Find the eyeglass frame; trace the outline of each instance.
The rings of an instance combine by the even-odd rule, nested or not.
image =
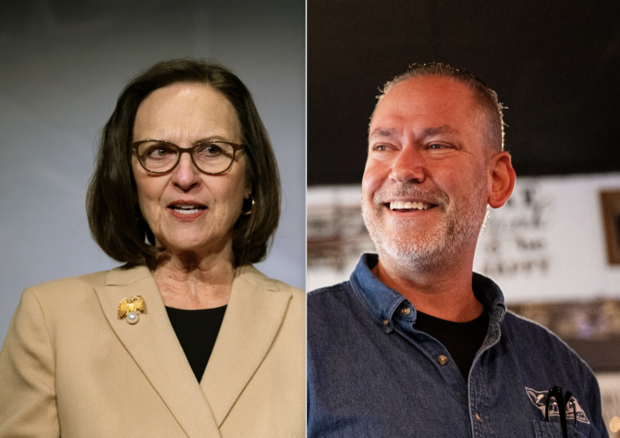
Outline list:
[[[566,405],[570,403],[573,407],[574,427],[576,427],[577,414],[575,405],[572,401],[572,393],[568,390],[564,395],[561,388],[554,385],[547,393],[545,413],[545,418],[547,422],[550,422],[550,406],[551,398],[554,398],[558,407],[562,432],[564,438],[568,438],[568,423],[567,418]]]
[[[202,173],[210,175],[219,175],[229,170],[235,160],[236,154],[239,150],[243,150],[247,145],[217,140],[199,141],[190,148],[183,148],[171,142],[165,140],[147,139],[131,143],[130,147],[136,154],[138,161],[144,169],[151,174],[162,175],[172,172],[179,164],[182,154],[188,152],[193,164]],[[233,153],[231,161],[227,168],[219,172],[208,172],[201,169],[194,160],[193,151],[200,145],[210,144],[211,143],[221,143],[229,145],[233,147]],[[154,171],[147,169],[140,158],[138,150],[140,145],[149,142],[153,142],[164,143],[173,146],[179,151],[177,161],[169,170],[161,172]]]

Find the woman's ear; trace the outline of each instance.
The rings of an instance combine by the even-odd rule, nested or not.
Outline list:
[[[513,191],[516,179],[516,174],[512,166],[510,154],[506,151],[492,155],[490,161],[489,184],[489,191],[488,204],[493,208],[498,208],[504,205],[510,197]]]
[[[248,183],[244,189],[243,195],[244,199],[250,199],[250,198],[252,195],[252,185]]]

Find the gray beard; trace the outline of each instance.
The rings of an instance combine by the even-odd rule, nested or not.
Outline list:
[[[365,225],[381,258],[387,259],[401,269],[409,271],[426,272],[444,269],[447,264],[457,259],[472,241],[476,241],[486,217],[486,179],[480,178],[475,184],[470,197],[464,201],[453,200],[454,205],[450,205],[451,201],[447,194],[440,190],[423,190],[412,184],[402,184],[376,192],[371,203],[362,198],[362,213]],[[432,229],[424,234],[416,234],[414,224],[408,219],[393,221],[395,227],[388,232],[383,227],[381,217],[387,213],[384,205],[387,199],[398,196],[417,198],[436,205],[442,214],[441,218]]]

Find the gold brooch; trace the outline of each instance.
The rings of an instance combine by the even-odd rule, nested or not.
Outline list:
[[[120,320],[127,315],[127,323],[134,324],[138,322],[139,316],[137,312],[144,312],[145,308],[145,302],[141,296],[134,296],[130,298],[125,298],[120,302],[118,310],[118,316]]]

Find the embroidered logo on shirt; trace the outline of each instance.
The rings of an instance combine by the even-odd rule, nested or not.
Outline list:
[[[575,397],[571,397],[566,409],[567,420],[573,420],[576,414],[577,420],[583,423],[590,424],[590,422],[587,418],[583,410],[580,406]],[[543,417],[545,416],[546,402],[548,391],[537,391],[531,388],[525,387],[526,392],[530,400],[537,408],[541,410]],[[556,402],[553,398],[550,404],[550,416],[559,416],[559,409]],[[572,408],[574,403],[574,409]]]

